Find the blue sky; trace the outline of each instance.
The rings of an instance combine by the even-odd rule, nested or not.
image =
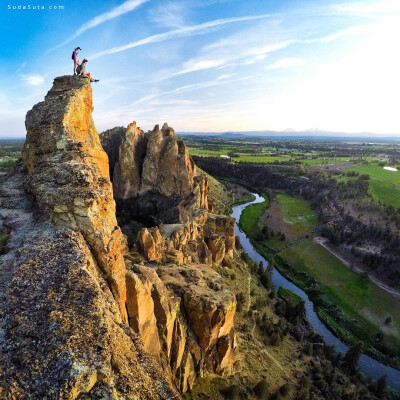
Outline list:
[[[145,130],[166,121],[178,131],[310,130],[315,129],[348,132],[370,132],[386,134],[400,134],[399,102],[400,92],[400,0],[331,1],[215,0],[116,0],[112,1],[40,0],[7,0],[0,12],[0,31],[3,38],[0,67],[0,137],[25,136],[25,113],[43,99],[56,76],[72,73],[71,51],[77,46],[81,47],[80,59],[90,59],[86,69],[101,81],[93,85],[94,95],[94,120],[99,131],[134,121]],[[13,6],[26,6],[44,6],[44,10],[12,10]]]

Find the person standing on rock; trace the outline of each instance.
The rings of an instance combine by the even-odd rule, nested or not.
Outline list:
[[[84,59],[81,64],[77,67],[76,71],[79,76],[85,76],[89,77],[90,81],[92,82],[96,82],[100,81],[98,79],[94,79],[89,72],[85,72],[85,68],[88,61],[87,59]]]
[[[76,47],[72,54],[72,59],[74,62],[74,67],[73,72],[74,70],[74,75],[76,75],[76,69],[80,64],[78,58],[78,54],[81,49],[80,47]]]

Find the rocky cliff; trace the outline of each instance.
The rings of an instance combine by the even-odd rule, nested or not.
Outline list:
[[[157,227],[143,229],[138,236],[138,247],[148,261],[185,263],[190,262],[213,264],[220,264],[224,258],[232,256],[235,239],[234,232],[234,221],[231,217],[211,215],[212,207],[208,200],[208,180],[206,174],[198,175],[193,161],[182,139],[176,137],[174,130],[165,123],[160,131],[158,124],[152,131],[145,133],[134,122],[125,129],[118,127],[101,134],[101,141],[110,158],[110,172],[113,178],[114,195],[120,207],[129,209],[132,217],[157,216],[162,223]]]
[[[26,117],[27,136],[22,163],[0,184],[0,207],[1,225],[10,234],[5,253],[0,258],[1,281],[0,288],[0,398],[5,399],[87,399],[110,398],[171,399],[179,396],[157,363],[145,350],[139,336],[129,327],[126,309],[126,270],[123,254],[126,248],[124,239],[115,219],[115,208],[108,172],[108,159],[100,144],[99,139],[91,118],[92,96],[90,84],[84,78],[65,76],[56,79],[44,102],[37,104]]]
[[[153,130],[146,133],[133,122],[125,129],[118,127],[101,134],[102,145],[110,157],[110,173],[112,177],[114,196],[123,205],[129,204],[137,215],[151,215],[166,223],[187,221],[191,219],[193,211],[199,208],[211,210],[208,200],[207,193],[208,189],[207,180],[204,176],[197,176],[196,167],[182,139],[176,137],[174,130],[165,123],[160,131],[158,124]]]
[[[124,174],[122,167],[127,159],[141,167],[139,197],[151,193],[166,199],[173,195],[165,181],[180,182],[176,206],[186,212],[186,220],[141,231],[143,250],[149,260],[169,261],[169,265],[139,264],[129,255],[126,240],[117,223],[107,154],[103,150],[92,119],[92,93],[90,84],[85,78],[66,76],[56,78],[44,101],[33,107],[26,117],[27,136],[22,158],[14,172],[3,180],[0,187],[0,228],[10,234],[5,254],[0,256],[0,399],[173,399],[192,387],[195,378],[209,372],[227,374],[232,373],[238,354],[234,325],[236,297],[224,288],[220,277],[207,263],[219,262],[233,251],[233,220],[207,214],[206,180],[196,180],[195,166],[170,128],[156,129],[145,138],[133,124],[127,130],[113,129],[110,134],[120,145],[118,155],[110,153],[114,178]],[[125,193],[137,193],[132,180],[120,181]],[[128,139],[136,143],[137,153],[129,154],[120,148],[128,143]],[[173,167],[171,178],[166,172],[164,162]],[[168,161],[163,152],[174,155]],[[121,162],[121,152],[128,158]]]
[[[234,327],[234,319],[236,308],[236,299],[233,293],[223,288],[221,277],[206,264],[189,264],[182,267],[169,264],[162,267],[138,265],[131,262],[127,275],[128,313],[130,317],[130,326],[143,339],[146,350],[155,356],[169,376],[182,393],[193,387],[195,379],[208,373],[231,374],[234,370],[234,365],[239,359],[238,349]]]
[[[144,133],[134,122],[125,129],[118,127],[101,134],[101,141],[110,158],[110,173],[113,177],[114,196],[119,207],[132,218],[152,216],[169,223],[142,229],[138,234],[135,250],[139,251],[147,261],[158,263],[153,266],[142,266],[131,263],[127,277],[128,300],[127,304],[130,326],[144,339],[146,349],[157,357],[172,380],[182,392],[191,388],[196,377],[202,376],[207,372],[230,374],[239,356],[233,324],[236,307],[236,300],[232,293],[223,289],[222,280],[209,266],[221,264],[226,257],[232,257],[235,240],[233,218],[210,214],[211,207],[208,201],[208,178],[204,175],[197,175],[196,167],[182,139],[176,137],[174,130],[165,123],[160,131],[158,125],[151,131]],[[157,266],[163,264],[163,273],[159,277],[156,273]]]

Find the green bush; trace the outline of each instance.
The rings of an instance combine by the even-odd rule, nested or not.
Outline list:
[[[286,384],[283,384],[279,389],[280,394],[284,397],[285,397],[289,394],[290,390],[290,386],[287,382]]]
[[[266,380],[264,379],[262,379],[253,389],[255,394],[257,398],[262,399],[266,399],[268,395],[269,391],[269,386]]]
[[[0,231],[0,254],[3,254],[3,252],[9,237],[9,234],[6,232]]]
[[[275,333],[273,334],[272,335],[270,340],[270,344],[273,346],[279,345],[281,342],[281,337],[279,333]]]
[[[235,385],[232,385],[222,391],[222,395],[223,395],[225,399],[230,400],[239,400],[240,398],[240,390],[239,386]]]

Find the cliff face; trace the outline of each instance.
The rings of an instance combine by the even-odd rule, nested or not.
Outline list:
[[[158,125],[151,131],[144,133],[134,122],[126,128],[125,132],[121,134],[122,128],[115,128],[101,134],[102,144],[109,155],[118,152],[118,158],[114,163],[110,163],[110,168],[114,173],[113,181],[115,198],[122,199],[133,198],[151,191],[167,197],[184,197],[189,195],[193,192],[194,178],[196,174],[196,168],[182,140],[176,137],[173,129],[166,124],[160,130]],[[207,209],[207,203],[203,202],[202,206]]]
[[[176,137],[173,129],[164,124],[161,131],[157,125],[154,130],[145,133],[132,122],[123,133],[120,127],[101,134],[102,143],[114,163],[109,165],[113,180],[114,195],[121,207],[140,216],[155,216],[170,223],[143,229],[138,234],[136,248],[148,261],[163,265],[163,273],[159,277],[155,270],[156,266],[130,264],[127,276],[127,305],[130,327],[143,338],[146,349],[157,358],[181,392],[192,388],[195,378],[208,372],[230,374],[239,356],[233,324],[236,307],[235,295],[223,289],[221,278],[209,266],[222,263],[225,257],[232,257],[235,240],[234,231],[234,219],[209,213],[211,208],[208,202],[208,182],[206,176],[198,176],[194,164],[182,139]]]
[[[132,125],[122,133],[121,127],[110,131],[113,142],[130,148],[132,139],[138,152],[130,154],[124,150],[111,154],[114,175],[123,174],[120,152],[150,177],[154,162],[156,171],[170,163],[179,172],[172,172],[171,182],[186,182],[181,188],[178,206],[196,220],[155,228],[150,232],[151,240],[142,232],[143,246],[160,261],[168,255],[173,263],[163,267],[163,273],[158,276],[158,265],[137,265],[131,261],[124,236],[117,223],[107,154],[103,150],[91,117],[92,95],[90,83],[84,78],[66,76],[56,78],[44,101],[33,107],[26,117],[27,136],[21,163],[0,185],[0,228],[11,232],[5,253],[0,259],[0,398],[11,399],[178,399],[176,387],[183,392],[192,387],[195,378],[209,372],[225,374],[232,373],[238,354],[233,324],[236,306],[235,295],[223,289],[220,278],[208,264],[176,265],[183,262],[211,263],[224,257],[233,241],[220,232],[203,206],[207,205],[206,183],[194,175],[195,168],[170,129],[156,130],[146,138]],[[154,182],[166,200],[170,195],[163,183],[169,176],[165,170],[163,176],[140,181],[143,188],[154,191]],[[177,158],[176,162],[155,160],[163,158],[160,148]],[[182,166],[188,163],[192,166],[182,175]],[[209,232],[210,240],[206,244],[204,231]],[[158,148],[154,138],[164,143]],[[143,154],[148,154],[148,160],[143,163]],[[187,194],[183,188],[191,186]],[[128,191],[134,193],[133,185]]]
[[[155,269],[155,267],[139,265],[131,263],[128,268],[127,280],[128,300],[128,313],[130,317],[130,325],[143,339],[146,350],[155,356],[176,386],[183,392],[191,388],[196,378],[201,377],[208,373],[231,374],[239,357],[234,328],[234,319],[236,308],[236,297],[231,291],[224,290],[221,277],[206,264],[191,264],[181,267],[170,265]]]
[[[166,124],[160,130],[158,125],[151,131],[144,133],[133,121],[122,134],[122,128],[117,128],[101,133],[102,144],[112,160],[110,164],[110,172],[113,177],[114,198],[122,200],[130,200],[129,203],[134,205],[137,214],[156,216],[165,222],[185,221],[191,217],[192,211],[198,208],[209,209],[207,194],[207,183],[204,177],[197,176],[196,167],[188,152],[183,140],[175,136],[175,131]]]
[[[160,131],[158,125],[151,131],[144,133],[134,122],[127,127],[125,134],[120,127],[104,132],[101,136],[102,143],[110,157],[114,159],[117,152],[115,146],[119,146],[118,151],[119,155],[111,169],[113,174],[114,197],[126,201],[118,203],[123,207],[129,204],[129,208],[138,216],[156,216],[164,222],[169,222],[158,227],[142,230],[138,236],[138,247],[149,261],[185,263],[191,262],[211,264],[220,264],[224,258],[232,256],[235,241],[234,230],[234,221],[231,217],[210,215],[212,208],[208,201],[208,181],[205,175],[197,175],[196,167],[182,139],[176,137],[174,130],[165,123]]]
[[[153,358],[147,354],[139,337],[127,324],[125,266],[124,258],[125,241],[117,225],[111,185],[108,175],[108,162],[91,119],[92,99],[90,83],[83,78],[67,76],[56,79],[44,102],[38,104],[26,115],[27,137],[23,158],[27,171],[22,164],[0,185],[0,206],[1,226],[9,231],[10,235],[5,254],[0,257],[1,282],[0,289],[0,397],[6,399],[87,399],[110,398],[166,399],[179,397]]]

